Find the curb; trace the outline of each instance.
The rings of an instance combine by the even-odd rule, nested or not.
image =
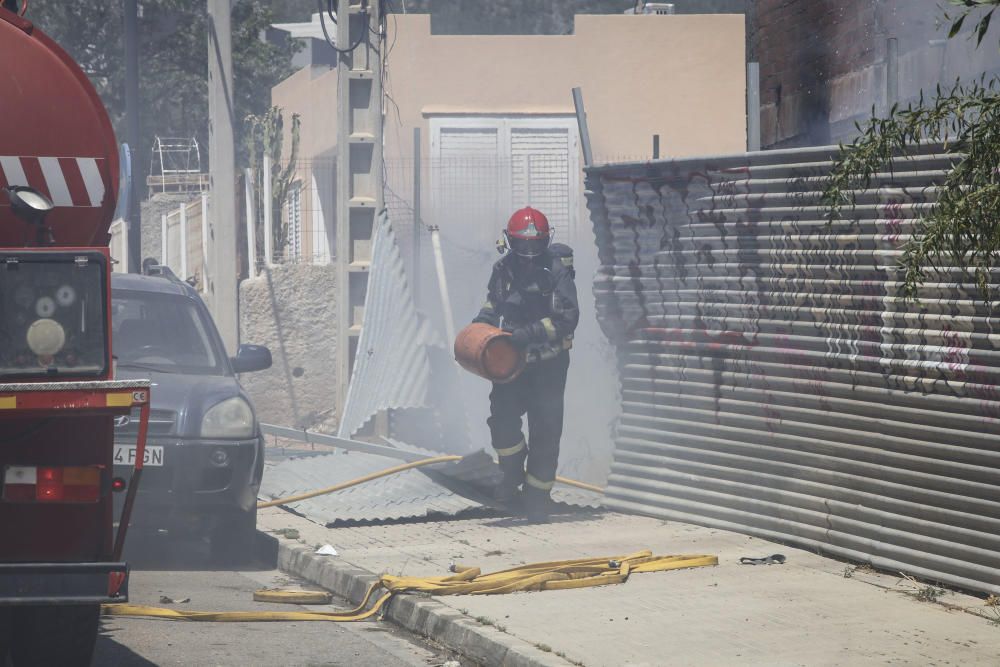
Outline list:
[[[570,663],[525,641],[490,626],[483,625],[443,603],[421,595],[403,594],[394,597],[384,609],[384,618],[409,631],[428,638],[486,667],[567,667]],[[257,555],[279,569],[332,592],[356,604],[360,603],[369,586],[379,578],[376,574],[327,557],[316,557],[310,549],[272,535],[258,532]]]

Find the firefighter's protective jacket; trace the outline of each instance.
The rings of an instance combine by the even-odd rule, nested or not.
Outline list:
[[[495,263],[489,283],[487,299],[475,321],[482,322],[513,332],[518,329],[526,330],[530,341],[525,353],[529,363],[550,359],[572,347],[573,334],[579,320],[579,307],[576,289],[572,249],[562,244],[552,244],[544,254],[530,262],[523,262],[511,252]]]

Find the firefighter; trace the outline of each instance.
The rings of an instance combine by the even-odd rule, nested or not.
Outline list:
[[[498,455],[502,478],[497,490],[497,501],[513,507],[521,506],[531,520],[546,521],[550,511],[550,492],[554,484],[563,424],[564,394],[574,331],[579,319],[572,250],[567,245],[551,243],[552,233],[548,220],[539,210],[528,207],[514,212],[507,225],[501,249],[505,254],[493,267],[486,301],[475,321],[497,326],[511,333],[513,343],[524,351],[527,363],[525,371],[512,382],[494,385],[490,397],[491,415],[488,420],[493,446]],[[525,438],[522,429],[522,417],[527,414],[529,438]]]

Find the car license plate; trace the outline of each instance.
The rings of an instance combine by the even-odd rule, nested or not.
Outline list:
[[[134,465],[136,460],[137,446],[133,445],[115,445],[114,450],[114,465]],[[164,466],[164,451],[162,446],[145,446],[143,466]]]

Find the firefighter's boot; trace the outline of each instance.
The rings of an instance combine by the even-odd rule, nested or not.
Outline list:
[[[520,482],[515,477],[504,474],[501,480],[494,489],[494,498],[497,503],[515,512],[520,510],[521,502]]]
[[[497,503],[507,507],[513,511],[520,511],[520,488],[525,480],[525,463],[527,452],[522,438],[520,443],[514,447],[503,449],[498,449],[498,461],[502,476],[501,480],[495,488],[495,499]]]
[[[553,510],[553,502],[550,495],[550,490],[541,489],[528,483],[525,483],[521,496],[523,504],[523,514],[531,523],[547,523]]]

